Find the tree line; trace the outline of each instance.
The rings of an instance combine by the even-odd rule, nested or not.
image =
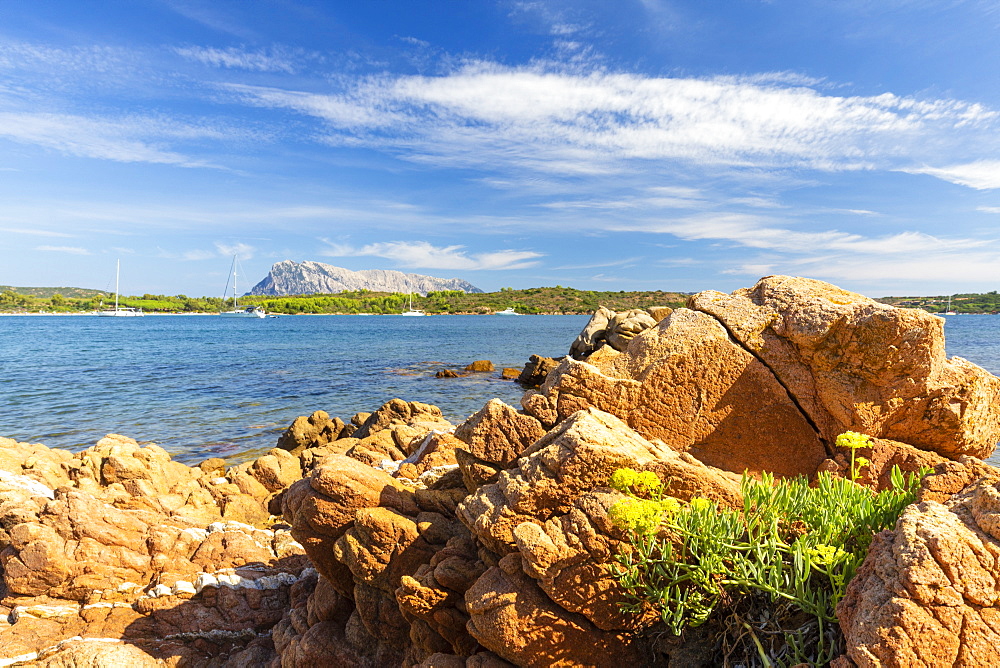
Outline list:
[[[523,289],[503,288],[496,293],[468,293],[452,290],[430,292],[425,296],[413,294],[413,307],[434,314],[487,314],[510,308],[521,314],[590,314],[602,305],[617,311],[655,306],[682,306],[686,298],[684,293],[657,291],[589,291],[558,286]],[[320,294],[285,296],[244,296],[239,298],[240,306],[259,306],[269,313],[282,314],[398,314],[408,309],[410,296],[405,293],[389,293],[360,290],[333,294]],[[57,292],[42,296],[42,289],[30,289],[37,294],[27,294],[27,290],[7,287],[0,294],[0,312],[84,313],[94,311],[113,303],[113,296],[95,291],[77,291],[91,293],[81,296],[70,296]],[[214,297],[194,297],[145,294],[141,296],[119,296],[119,305],[140,308],[149,313],[212,313],[232,307],[232,301]]]

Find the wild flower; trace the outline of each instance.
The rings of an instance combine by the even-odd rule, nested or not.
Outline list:
[[[713,506],[713,502],[708,499],[698,497],[694,497],[689,501],[689,505],[692,511],[700,511],[707,510]]]
[[[652,494],[659,492],[663,485],[654,472],[650,471],[645,471],[638,474],[633,486],[639,493]]]
[[[852,481],[856,481],[860,475],[860,469],[870,464],[870,460],[863,457],[856,457],[856,451],[861,448],[871,446],[870,437],[861,433],[850,431],[846,431],[838,436],[836,440],[836,446],[842,448],[850,449],[851,453],[851,457],[849,477]]]
[[[624,493],[628,491],[635,482],[639,473],[630,468],[623,468],[615,471],[611,477],[609,485],[614,489]]]
[[[615,471],[611,478],[609,485],[613,488],[624,493],[634,492],[643,495],[654,495],[660,492],[663,485],[655,473],[648,471],[638,472],[630,468],[623,468]]]
[[[655,534],[660,525],[665,512],[663,502],[631,497],[627,497],[614,503],[609,510],[608,515],[613,524],[633,534],[644,536]]]
[[[715,618],[725,656],[720,656],[721,663],[787,666],[802,663],[825,665],[842,650],[835,610],[877,532],[893,525],[904,507],[913,501],[925,470],[906,476],[895,466],[890,474],[892,488],[876,492],[851,480],[821,472],[813,482],[804,477],[780,480],[765,472],[757,479],[745,473],[742,483],[743,509],[721,507],[710,499],[694,497],[685,505],[662,495],[662,486],[655,491],[653,500],[636,498],[638,474],[616,472],[614,485],[630,496],[614,504],[608,513],[612,522],[628,531],[631,548],[617,554],[616,578],[631,600],[623,608],[640,614],[656,609],[669,632],[675,635]],[[868,436],[850,432],[838,439],[838,445],[854,451],[869,444]],[[852,474],[869,463],[864,457],[852,458]]]
[[[681,508],[680,503],[674,497],[664,497],[658,501],[664,514],[669,517],[675,515]]]
[[[850,431],[846,431],[838,436],[836,440],[836,446],[840,448],[850,449],[853,451],[863,447],[868,447],[871,445],[869,436],[861,433]]]
[[[849,554],[840,547],[827,544],[819,544],[814,547],[805,549],[806,553],[810,556],[813,564],[820,566],[828,566],[840,562],[849,557]]]

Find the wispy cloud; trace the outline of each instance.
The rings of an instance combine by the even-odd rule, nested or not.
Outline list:
[[[445,76],[383,76],[342,82],[343,92],[327,95],[249,86],[228,87],[250,104],[294,110],[324,121],[332,143],[375,147],[414,161],[470,167],[503,166],[560,174],[601,174],[623,169],[623,161],[662,161],[709,166],[843,170],[901,167],[901,163],[922,159],[930,142],[939,150],[942,143],[965,144],[977,138],[996,146],[991,136],[999,114],[981,105],[948,99],[925,100],[888,94],[865,97],[831,96],[790,77],[659,78],[625,73],[569,71],[548,65],[515,68],[477,61]]]
[[[36,247],[36,250],[48,252],[55,252],[78,255],[91,255],[92,253],[87,249],[79,247],[63,246],[52,246],[44,245]]]
[[[188,167],[208,167],[212,165],[175,152],[162,149],[147,139],[152,134],[167,134],[177,137],[218,137],[218,133],[211,129],[192,126],[165,124],[159,120],[128,117],[112,120],[97,119],[73,115],[24,112],[0,112],[0,136],[18,142],[37,145],[75,156],[104,159],[122,162],[140,162]]]
[[[336,257],[369,256],[380,257],[392,260],[404,267],[455,270],[503,270],[524,269],[538,264],[537,258],[543,257],[543,254],[531,251],[503,250],[483,253],[467,253],[461,245],[437,247],[423,241],[409,242],[396,241],[375,243],[357,247],[337,243],[322,239],[329,247],[320,254],[327,256]]]
[[[65,238],[69,238],[77,236],[73,234],[48,230],[33,228],[8,228],[0,228],[0,232],[7,234],[20,234],[34,236]]]
[[[552,271],[561,270],[569,270],[592,269],[612,267],[626,267],[633,266],[642,260],[642,257],[631,257],[618,260],[604,262],[572,265],[565,265],[556,267],[552,267]]]
[[[846,255],[817,258],[807,258],[794,262],[783,262],[781,271],[821,277],[832,282],[842,281],[861,282],[873,285],[912,284],[916,283],[946,285],[953,284],[958,276],[964,281],[985,286],[996,285],[997,267],[1000,263],[1000,253],[985,250],[973,253],[948,251],[917,256],[906,254],[882,257],[875,263],[869,257]]]
[[[984,190],[1000,188],[1000,161],[994,160],[982,160],[964,164],[958,164],[939,168],[925,167],[904,169],[899,170],[915,174],[927,174],[954,183],[979,190]]]
[[[57,76],[68,73],[78,74],[84,72],[95,75],[129,68],[131,59],[128,50],[102,45],[80,47],[56,47],[8,40],[4,40],[0,45],[0,69],[14,69],[31,71],[44,70]]]
[[[215,246],[219,253],[225,256],[237,256],[245,261],[253,258],[256,252],[254,247],[241,242],[231,244],[222,242],[215,242]]]
[[[835,230],[802,231],[775,226],[765,219],[744,214],[703,214],[679,220],[623,224],[614,224],[612,228],[619,231],[639,231],[669,234],[685,240],[709,240],[726,241],[744,247],[791,253],[815,253],[823,251],[832,251],[881,255],[910,255],[928,252],[965,251],[994,244],[996,240],[968,238],[943,238],[915,231],[909,231],[878,237],[871,237]]]
[[[172,49],[181,57],[215,67],[262,72],[281,72],[292,74],[299,70],[296,61],[304,56],[304,52],[277,47],[271,49],[250,51],[233,47],[223,49],[210,47],[186,46]]]

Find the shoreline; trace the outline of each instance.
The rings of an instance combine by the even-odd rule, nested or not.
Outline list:
[[[378,314],[374,313],[299,313],[295,314],[273,313],[268,313],[267,316],[286,317],[319,316],[349,316],[372,317],[401,317],[401,313]],[[98,317],[96,313],[61,313],[57,312],[45,313],[6,313],[0,312],[0,317],[27,317],[50,316]],[[171,312],[167,313],[153,312],[145,312],[143,317],[150,316],[182,316],[186,317],[199,316],[218,316],[218,313],[203,313],[199,312],[187,313]],[[463,312],[461,313],[427,313],[426,316],[490,316],[499,315],[496,313],[481,313]],[[520,316],[589,316],[591,313],[546,313],[532,313],[516,314]]]
[[[627,473],[655,480],[678,510],[666,513],[657,498],[651,528],[672,530],[673,512],[684,512],[713,537],[711,517],[748,512],[746,476],[830,480],[860,500],[898,487],[903,473],[927,478],[919,504],[904,503],[853,539],[820,539],[793,508],[769,501],[779,526],[797,527],[786,548],[765,554],[767,568],[799,568],[802,591],[823,595],[823,610],[773,599],[739,599],[759,618],[804,635],[803,615],[829,621],[829,638],[846,657],[875,655],[881,663],[918,664],[912,649],[937,645],[940,627],[962,633],[960,648],[988,644],[991,630],[963,623],[999,606],[962,602],[955,617],[925,625],[939,606],[894,583],[935,582],[958,591],[968,582],[994,582],[999,569],[974,555],[1000,549],[1000,532],[990,520],[1000,513],[1000,471],[982,460],[1000,439],[1000,378],[962,359],[942,360],[944,322],[921,310],[886,309],[832,286],[774,275],[760,280],[754,291],[784,299],[755,304],[743,295],[696,294],[685,312],[596,312],[554,368],[531,356],[542,384],[521,394],[520,407],[492,398],[470,416],[452,420],[437,404],[394,398],[348,417],[321,409],[296,417],[269,450],[238,464],[220,451],[196,464],[176,461],[169,449],[113,433],[71,456],[40,443],[0,440],[9,451],[0,463],[8,523],[0,533],[9,624],[0,626],[0,663],[58,656],[71,664],[74,637],[108,638],[95,665],[125,665],[117,650],[141,652],[157,662],[228,665],[615,665],[665,665],[680,656],[696,656],[702,665],[719,665],[715,647],[734,647],[744,631],[725,624],[734,606],[710,610],[709,637],[664,646],[661,614],[635,616],[618,604],[639,591],[615,567],[629,537],[626,511],[638,502]],[[835,608],[820,548],[851,554],[859,566],[839,582]],[[384,326],[447,350],[433,333],[467,326]],[[766,651],[775,659],[806,643],[776,635]],[[271,329],[273,340],[293,330],[365,330],[332,325]],[[761,544],[738,516],[733,541]],[[243,338],[265,342],[267,330],[207,328],[211,332],[252,332]],[[492,320],[468,328],[489,337],[502,328]],[[746,663],[765,652],[748,642],[738,656]],[[524,339],[546,328],[538,320],[516,329]],[[846,336],[827,336],[844,322],[856,323]],[[293,399],[318,404],[317,395],[297,390]],[[832,415],[825,406],[853,406],[853,413]],[[902,638],[898,647],[879,644],[883,637]],[[315,364],[309,373],[336,378]],[[949,406],[965,401],[957,420]],[[928,389],[914,397],[909,382]]]

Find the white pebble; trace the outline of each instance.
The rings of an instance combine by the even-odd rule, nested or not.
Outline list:
[[[193,595],[197,593],[195,586],[190,582],[179,580],[174,585],[171,592],[175,595],[184,594],[188,594]]]
[[[207,573],[200,573],[197,578],[195,584],[195,588],[198,593],[206,587],[218,587],[219,585],[218,579],[214,575]]]
[[[217,576],[218,581],[220,586],[225,586],[233,588],[240,586],[240,582],[244,579],[240,576],[235,574],[230,574],[222,573]]]
[[[182,530],[181,533],[190,535],[194,539],[198,541],[203,541],[207,538],[208,532],[203,529],[195,527],[190,527]]]
[[[157,597],[168,596],[172,594],[172,591],[170,587],[164,584],[159,584],[150,591],[149,594],[152,597]]]

